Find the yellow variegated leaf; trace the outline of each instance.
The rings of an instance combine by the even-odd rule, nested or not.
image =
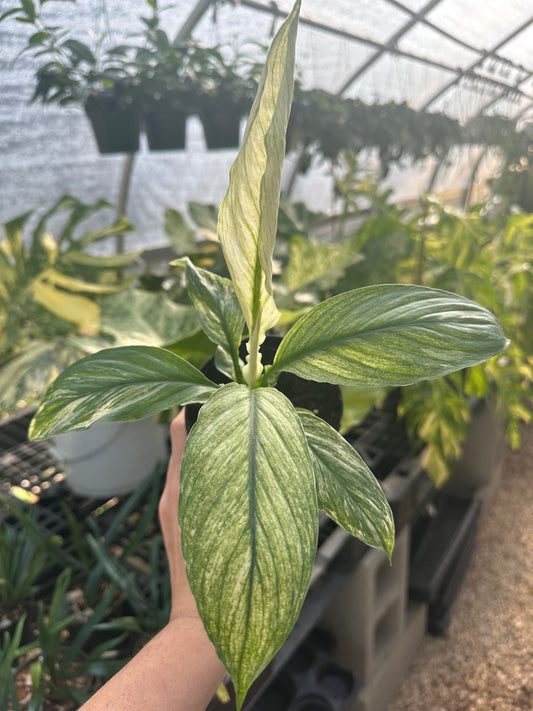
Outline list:
[[[36,281],[33,285],[33,296],[35,301],[57,316],[77,326],[80,333],[84,335],[96,335],[100,329],[100,310],[98,304],[83,296],[76,294],[69,294],[41,281]]]
[[[58,271],[53,269],[49,269],[41,275],[41,280],[45,280],[50,284],[71,291],[99,294],[113,293],[118,291],[123,288],[123,284],[102,284],[87,282],[83,280],[65,275]]]

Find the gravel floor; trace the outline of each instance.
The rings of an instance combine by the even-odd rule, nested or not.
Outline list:
[[[533,427],[524,432],[523,443],[519,452],[506,452],[500,487],[490,508],[484,511],[480,527],[477,546],[462,589],[453,609],[450,624],[445,638],[426,637],[393,703],[389,705],[388,711],[533,711]]]

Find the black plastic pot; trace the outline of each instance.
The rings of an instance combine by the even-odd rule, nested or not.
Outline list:
[[[150,150],[183,150],[185,146],[186,124],[187,112],[182,109],[172,107],[167,105],[163,105],[152,110],[144,114],[144,122],[145,130]]]
[[[118,105],[112,98],[95,96],[88,99],[85,106],[85,112],[90,121],[100,154],[121,153],[129,153],[137,151],[139,147],[140,122],[138,113],[135,107],[126,107]]]
[[[338,431],[341,423],[343,407],[342,396],[339,386],[306,380],[290,373],[280,373],[276,386],[292,403],[295,407],[309,410],[327,422]],[[282,339],[276,336],[267,336],[261,347],[263,365],[271,364]],[[213,359],[210,359],[201,370],[209,379],[219,384],[230,383],[229,379],[217,370]],[[201,405],[194,404],[186,406],[186,426],[188,431],[196,421]],[[246,343],[242,342],[240,349],[240,355],[243,360],[247,356]]]
[[[240,141],[240,124],[242,113],[241,107],[228,105],[222,108],[213,105],[209,107],[203,107],[200,117],[203,126],[206,143],[208,149],[238,148]]]

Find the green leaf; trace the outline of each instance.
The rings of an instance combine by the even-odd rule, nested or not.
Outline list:
[[[81,203],[75,198],[69,195],[63,195],[57,200],[55,204],[42,215],[34,231],[32,247],[34,251],[42,238],[45,232],[49,218],[62,210],[74,209],[74,208]]]
[[[255,388],[232,383],[223,387],[201,408],[198,420],[189,434],[182,463],[179,517],[188,578],[207,632],[233,680],[239,709],[249,685],[275,654],[296,622],[307,591],[317,544],[318,514],[313,466],[301,423],[291,403],[278,391],[271,388]]]
[[[198,228],[201,235],[208,240],[217,240],[217,230],[218,208],[213,205],[207,205],[195,202],[189,202],[187,206],[190,216]]]
[[[166,346],[167,349],[183,358],[196,367],[201,368],[214,354],[216,350],[215,344],[207,337],[203,331],[198,331],[194,335]]]
[[[281,27],[273,41],[250,115],[241,149],[230,171],[230,185],[219,210],[218,233],[228,268],[252,339],[259,344],[266,330],[277,323],[279,316],[272,294],[272,261],[276,232],[282,167],[285,149],[285,136],[293,94],[294,52],[300,2],[298,0],[290,15]]]
[[[348,244],[314,244],[301,235],[295,235],[289,241],[289,261],[283,275],[283,280],[289,292],[294,292],[303,286],[333,274],[341,274],[345,268],[362,260],[361,256]]]
[[[51,210],[46,213],[45,217],[50,215],[57,210],[70,209],[70,214],[58,239],[58,244],[61,245],[66,242],[70,242],[74,241],[74,231],[77,226],[94,214],[110,208],[110,204],[105,200],[101,199],[91,204],[86,204],[70,196],[66,195],[59,199],[55,206]],[[91,233],[75,241],[80,246],[85,246],[93,241]],[[96,234],[106,233],[110,230],[115,230],[115,224],[104,230],[97,230]],[[122,223],[121,219],[118,223]]]
[[[9,10],[8,10],[0,15],[0,23],[6,19],[10,16],[16,14],[20,12],[20,7],[16,7]]]
[[[444,291],[409,285],[377,285],[346,292],[323,302],[301,317],[284,338],[276,354],[270,375],[285,370],[311,380],[340,384],[370,386],[406,385],[425,379],[431,379],[486,360],[504,349],[508,344],[499,323],[489,311],[467,299]]]
[[[205,270],[197,268],[187,259],[186,269],[187,287],[189,295],[195,307],[199,317],[201,326],[210,339],[230,355],[233,363],[234,379],[238,381],[240,376],[239,355],[239,346],[242,339],[244,324],[244,319],[231,281]]]
[[[136,344],[162,346],[176,342],[191,336],[200,330],[197,314],[193,307],[174,303],[163,293],[154,293],[133,288],[129,288],[101,299],[100,327],[102,331],[111,334],[115,339],[117,345],[132,345]]]
[[[32,22],[35,20],[36,14],[35,6],[33,0],[21,0],[21,5],[25,13],[30,21]]]
[[[7,412],[14,412],[20,408],[21,404],[32,405],[41,398],[49,385],[66,367],[86,354],[86,350],[67,339],[57,339],[53,341],[34,341],[25,345],[22,351],[9,360],[0,367],[0,411]]]
[[[116,283],[107,284],[109,283],[88,282],[78,278],[64,274],[52,268],[43,272],[40,278],[45,281],[50,285],[73,292],[80,292],[98,294],[107,294],[115,292],[122,287]]]
[[[373,474],[353,447],[349,445],[343,437],[327,423],[310,412],[299,409],[298,413],[301,419],[310,449],[315,459],[319,508],[350,533],[369,545],[384,551],[391,558],[394,543],[394,522],[392,512],[381,487]]]
[[[172,248],[177,255],[181,255],[190,254],[196,247],[196,243],[194,230],[188,225],[183,217],[178,211],[168,208],[165,212],[164,228],[166,233],[169,238]]]
[[[81,246],[79,247],[84,247],[106,239],[110,237],[133,231],[133,226],[126,216],[121,216],[116,222],[104,228],[93,230],[74,241]],[[106,201],[100,201],[93,206],[87,206],[94,212],[107,207]],[[77,217],[78,221],[85,219],[83,212]],[[73,238],[71,233],[69,238]]]
[[[58,377],[50,387],[30,426],[29,435],[31,439],[42,439],[71,430],[83,430],[99,420],[131,421],[144,418],[168,408],[193,402],[203,402],[218,388],[198,370],[181,358],[163,349],[146,346],[109,348],[91,355],[73,364]]]
[[[63,43],[63,47],[67,48],[77,59],[82,60],[92,65],[96,65],[96,59],[94,55],[87,45],[77,40],[73,39],[68,39]]]
[[[50,38],[50,32],[46,31],[40,31],[33,34],[28,40],[28,44],[32,46],[43,44],[46,40]]]
[[[62,254],[60,258],[61,266],[70,265],[76,267],[96,269],[123,269],[132,266],[133,264],[142,253],[142,250],[134,252],[111,255],[94,255],[86,252],[75,250],[70,250]]]

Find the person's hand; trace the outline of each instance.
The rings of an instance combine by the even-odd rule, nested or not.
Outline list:
[[[172,595],[171,620],[181,617],[199,617],[194,598],[190,589],[186,575],[185,563],[182,555],[180,531],[178,523],[179,482],[180,478],[181,462],[187,436],[185,425],[184,409],[172,422],[170,429],[172,450],[167,473],[165,486],[159,504],[159,517],[168,559]]]

